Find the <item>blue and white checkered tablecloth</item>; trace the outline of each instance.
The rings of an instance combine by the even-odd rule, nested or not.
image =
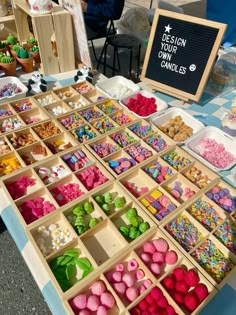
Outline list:
[[[9,201],[0,188],[0,214],[21,253],[33,275],[41,291],[53,314],[58,315],[66,315],[67,313],[55,288],[51,280],[49,275],[42,264],[23,227],[19,219]],[[210,99],[203,106],[196,103],[184,103],[171,97],[161,93],[157,93],[158,96],[167,102],[169,106],[175,106],[183,108],[196,117],[206,125],[212,125],[220,128],[220,120],[225,110],[229,110],[233,101],[236,96],[236,89],[222,96],[214,96],[209,93],[204,94]],[[213,298],[200,313],[202,315],[236,315],[236,273],[230,280]],[[74,82],[73,78],[76,72],[77,71],[71,71],[71,72],[45,77],[50,89],[56,88],[73,84]],[[232,175],[232,170],[220,174],[223,178],[225,180],[235,187],[236,185]],[[24,82],[28,81],[30,75],[23,75],[20,79]],[[145,88],[145,84],[140,85]]]

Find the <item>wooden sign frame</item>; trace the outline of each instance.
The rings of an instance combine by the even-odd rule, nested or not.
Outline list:
[[[153,88],[159,91],[181,99],[186,100],[190,99],[196,101],[200,99],[205,86],[208,79],[209,74],[213,65],[219,48],[225,31],[227,26],[228,25],[224,24],[195,17],[178,13],[168,11],[159,9],[156,9],[147,49],[141,75],[141,80],[146,82]],[[211,27],[218,30],[218,33],[215,40],[209,56],[208,61],[204,70],[197,88],[196,93],[191,94],[191,93],[185,91],[154,80],[147,77],[147,70],[149,62],[150,57],[152,50],[159,19],[162,16],[171,18],[185,22],[189,22],[200,25]]]

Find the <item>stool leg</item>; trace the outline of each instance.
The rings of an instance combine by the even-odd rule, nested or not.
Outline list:
[[[137,79],[139,79],[140,69],[140,62],[141,48],[141,43],[138,48],[137,64]]]
[[[130,52],[130,59],[129,72],[131,78],[132,70],[132,58],[133,52],[131,47]]]
[[[104,59],[103,70],[103,74],[106,75],[106,63],[107,51],[107,47],[108,45],[106,41],[104,49]]]
[[[118,67],[118,71],[122,70],[121,69],[120,61],[118,49],[117,50],[117,55]]]
[[[115,74],[115,69],[116,59],[117,49],[114,45],[114,52],[113,59],[113,63],[112,76],[116,75]]]

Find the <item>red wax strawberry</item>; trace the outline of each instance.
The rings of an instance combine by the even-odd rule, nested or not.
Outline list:
[[[175,280],[172,278],[168,276],[169,277],[166,277],[163,281],[163,286],[168,290],[173,290],[175,287]]]
[[[189,287],[185,281],[178,281],[177,283],[176,281],[175,287],[176,291],[186,294],[189,290]]]
[[[168,302],[165,296],[163,295],[157,300],[156,301],[157,305],[161,307],[162,308],[166,308],[166,307],[168,304]]]
[[[182,305],[184,302],[184,295],[181,293],[177,291],[176,290],[173,294],[173,298],[176,302],[178,305]]]
[[[188,271],[187,272],[184,277],[184,281],[191,287],[195,287],[199,282],[200,280],[198,275],[197,272],[192,269]]]
[[[206,285],[201,283],[199,283],[193,290],[193,291],[196,295],[198,298],[200,302],[204,300],[208,295],[208,290]]]
[[[187,293],[185,297],[184,298],[184,304],[188,310],[193,311],[197,308],[198,304],[198,300],[195,294],[191,292],[192,293]]]
[[[153,302],[153,296],[152,298],[151,294],[148,294],[145,298],[146,301],[150,306]]]
[[[155,303],[151,303],[153,304],[149,306],[148,311],[151,313],[156,312],[159,308]]]
[[[180,267],[178,267],[174,269],[172,273],[174,276],[177,282],[178,281],[184,280],[185,271]]]
[[[166,310],[167,314],[170,315],[175,315],[176,313],[175,312],[175,308],[174,310],[173,306],[169,305],[167,305]]]
[[[141,310],[143,310],[143,311],[148,309],[148,303],[144,300],[146,299],[144,299],[140,301],[138,305]]]
[[[163,294],[160,288],[156,287],[154,287],[151,291],[150,293],[152,297],[154,300],[158,300],[159,298],[163,296]]]

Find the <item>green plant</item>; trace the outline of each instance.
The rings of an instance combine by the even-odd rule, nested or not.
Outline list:
[[[23,49],[23,46],[22,46],[18,44],[17,44],[13,46],[12,49],[14,51],[17,53],[19,50]]]
[[[1,63],[6,63],[4,64],[9,63],[15,62],[14,61],[15,59],[14,58],[10,56],[2,55],[1,59],[0,60]]]
[[[39,47],[36,45],[34,45],[34,46],[30,48],[30,52],[37,53],[35,52],[39,52]]]
[[[17,53],[17,56],[21,59],[27,59],[32,57],[33,56],[29,53],[28,52],[28,51],[24,49],[20,49]]]
[[[0,42],[0,49],[2,49],[6,47],[6,43],[1,41]]]
[[[15,45],[17,42],[17,37],[12,35],[8,35],[6,42],[7,44],[11,45]]]
[[[30,44],[37,44],[37,40],[34,38],[29,38],[28,40],[27,38],[27,43]]]

